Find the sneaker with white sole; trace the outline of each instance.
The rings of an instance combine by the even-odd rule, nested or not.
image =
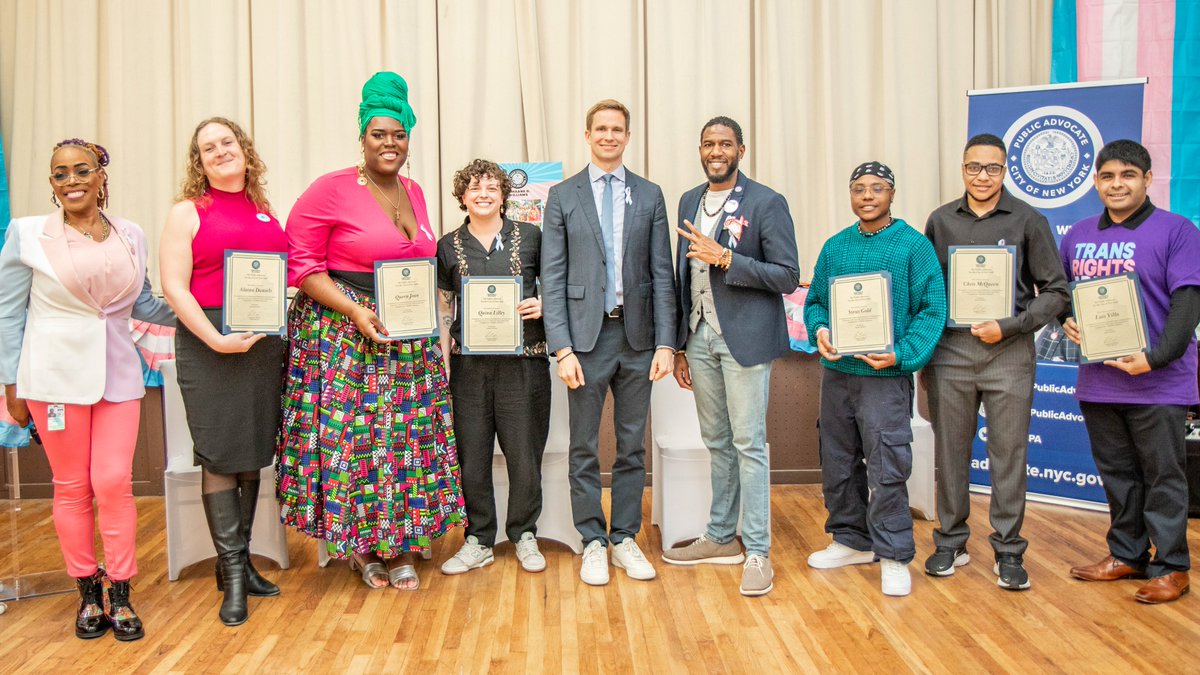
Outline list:
[[[472,535],[467,537],[459,551],[441,566],[441,573],[449,575],[461,574],[491,564],[494,560],[492,548],[479,544],[477,537]]]
[[[662,559],[668,563],[678,565],[716,564],[734,565],[744,562],[744,556],[740,546],[735,539],[722,545],[709,539],[705,535],[701,535],[698,539],[686,547],[669,549],[663,552]]]
[[[873,551],[860,551],[844,545],[834,540],[827,548],[813,553],[808,557],[808,565],[813,568],[822,569],[829,569],[858,564],[869,564],[875,561]]]
[[[752,597],[765,595],[773,589],[773,572],[769,557],[753,553],[747,556],[743,568],[743,574],[739,590],[742,595]]]
[[[1030,588],[1031,584],[1028,574],[1023,565],[1023,558],[1022,554],[1001,553],[996,556],[997,560],[994,566],[993,570],[997,577],[997,585],[1008,590],[1025,590]]]
[[[911,592],[911,576],[907,565],[896,560],[880,558],[881,578],[881,589],[884,595],[893,596],[908,596]]]
[[[965,548],[958,548],[946,546],[937,546],[934,554],[929,557],[925,564],[925,573],[934,576],[949,576],[955,574],[955,568],[965,565],[970,562],[970,557]]]
[[[633,538],[627,538],[613,547],[613,565],[624,570],[629,577],[636,580],[650,580],[656,578],[656,571],[637,545]]]
[[[539,549],[536,537],[530,532],[524,532],[516,544],[516,556],[524,570],[530,572],[542,572],[546,567],[546,561]]]
[[[582,560],[580,572],[580,578],[584,583],[595,586],[606,585],[609,581],[608,556],[607,549],[600,540],[594,540],[586,546],[582,555]]]

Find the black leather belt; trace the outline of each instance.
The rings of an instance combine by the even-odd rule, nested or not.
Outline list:
[[[606,318],[615,319],[619,319],[623,318],[623,306],[619,305],[614,308],[611,312],[606,313]]]

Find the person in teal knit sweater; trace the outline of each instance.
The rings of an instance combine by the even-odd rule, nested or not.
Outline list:
[[[876,161],[857,166],[850,180],[851,206],[859,221],[827,239],[818,258],[803,313],[809,334],[815,336],[824,367],[819,421],[823,490],[828,516],[824,530],[833,536],[831,545],[808,556],[809,567],[825,569],[880,561],[882,593],[900,597],[911,593],[911,579],[907,565],[916,556],[906,482],[911,470],[913,373],[925,365],[933,353],[948,317],[943,275],[931,242],[901,219],[892,218],[890,208],[896,189],[892,170]],[[830,340],[829,279],[835,276],[876,272],[890,273],[894,352],[846,356],[837,353]]]

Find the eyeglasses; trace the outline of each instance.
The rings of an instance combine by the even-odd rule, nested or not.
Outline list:
[[[992,163],[984,165],[976,162],[963,163],[963,167],[967,174],[972,176],[976,176],[982,171],[986,170],[987,175],[994,177],[1001,175],[1005,168],[1003,164]]]
[[[850,192],[856,196],[861,196],[868,191],[877,196],[879,196],[888,191],[892,190],[893,188],[876,183],[868,187],[861,185],[850,186]]]
[[[74,179],[77,182],[85,182],[94,174],[101,170],[97,167],[83,167],[78,169],[73,173],[62,171],[55,172],[50,175],[51,181],[56,185],[61,186],[66,185]]]

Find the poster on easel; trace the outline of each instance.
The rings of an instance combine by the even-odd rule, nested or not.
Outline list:
[[[500,163],[500,167],[509,175],[512,188],[506,204],[506,216],[512,220],[530,223],[541,228],[546,203],[550,188],[563,180],[563,167],[561,162],[533,162],[531,163]]]

